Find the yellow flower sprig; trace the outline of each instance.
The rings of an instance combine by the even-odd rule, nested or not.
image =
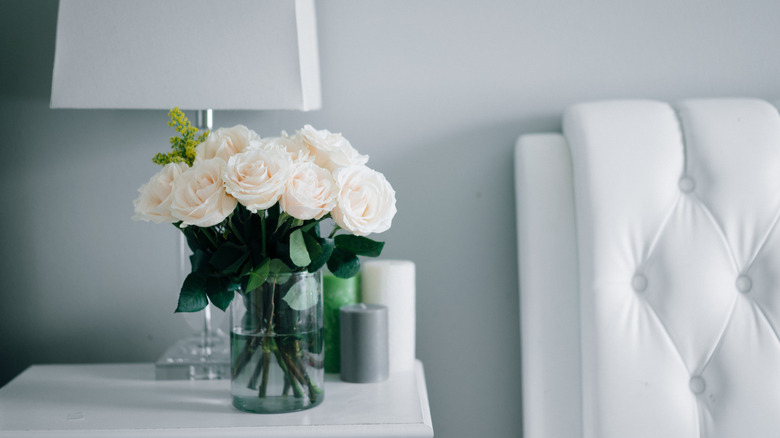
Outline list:
[[[163,166],[169,163],[175,163],[182,162],[192,167],[196,154],[195,147],[206,139],[209,133],[209,130],[199,134],[198,128],[192,126],[185,114],[177,107],[170,110],[168,114],[170,118],[168,125],[174,128],[180,135],[180,137],[175,136],[170,138],[170,142],[172,151],[168,153],[159,153],[153,158],[153,162]]]

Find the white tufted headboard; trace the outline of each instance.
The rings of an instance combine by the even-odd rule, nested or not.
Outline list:
[[[564,134],[528,135],[517,140],[516,157],[524,422],[525,438],[582,437],[591,438],[674,437],[780,437],[780,230],[776,230],[780,208],[780,115],[775,107],[764,101],[748,99],[687,100],[673,106],[655,101],[614,101],[579,104],[564,113]]]

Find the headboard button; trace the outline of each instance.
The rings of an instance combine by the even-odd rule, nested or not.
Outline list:
[[[682,177],[679,181],[679,189],[684,193],[690,193],[694,191],[695,187],[695,183],[693,179],[689,177],[685,176],[686,177]]]
[[[646,277],[642,274],[635,274],[631,281],[631,286],[635,292],[643,292],[647,288],[648,282]]]
[[[740,275],[736,281],[736,286],[738,291],[744,294],[750,292],[752,287],[752,283],[751,278],[746,275]]]
[[[700,376],[693,376],[690,380],[689,385],[691,391],[695,394],[701,394],[705,391],[706,387],[706,383],[704,379]]]

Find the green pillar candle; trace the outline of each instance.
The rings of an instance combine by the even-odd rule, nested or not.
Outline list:
[[[325,349],[324,364],[326,373],[340,373],[340,307],[360,303],[360,274],[348,279],[341,279],[326,270],[323,274],[323,301],[324,323],[324,343]]]

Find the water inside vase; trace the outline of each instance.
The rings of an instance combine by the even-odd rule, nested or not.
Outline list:
[[[231,390],[234,406],[243,411],[263,413],[274,413],[295,411],[309,408],[320,404],[323,399],[324,370],[322,345],[323,331],[321,327],[319,329],[288,334],[269,334],[253,332],[247,332],[234,328],[231,332],[232,375]]]

